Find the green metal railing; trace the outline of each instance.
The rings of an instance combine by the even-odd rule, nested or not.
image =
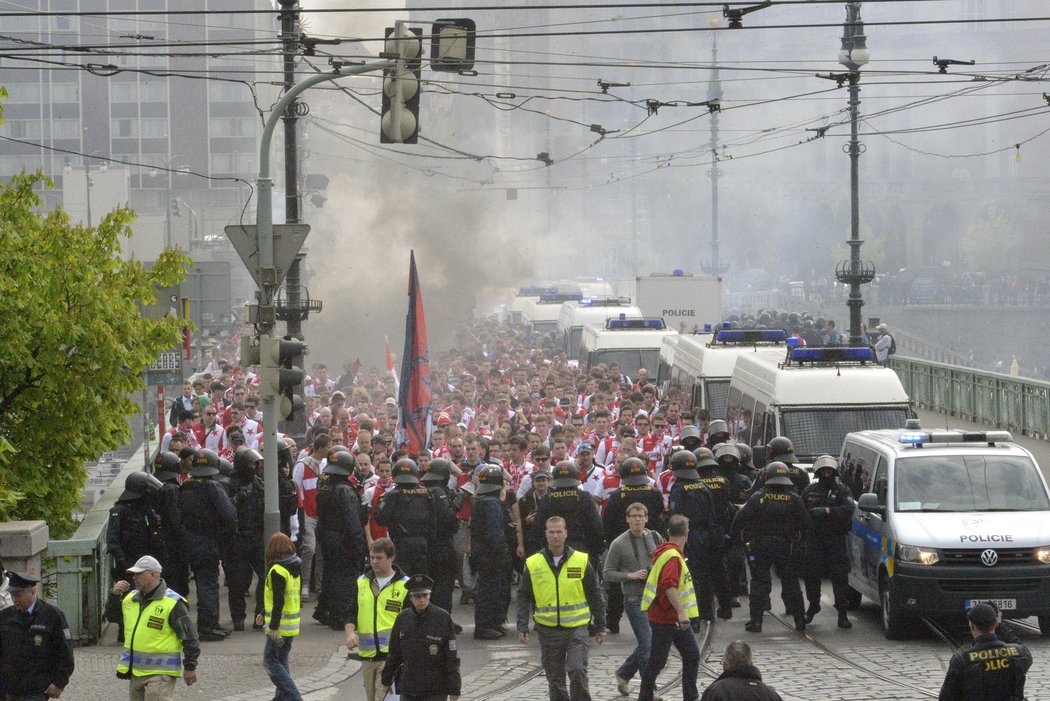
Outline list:
[[[917,407],[947,413],[974,422],[1008,429],[1021,434],[1046,440],[1050,435],[1050,383],[998,373],[977,370],[925,360],[896,355],[891,357],[890,366],[896,371],[909,395]]]
[[[71,539],[65,540],[50,540],[46,554],[55,558],[57,577],[57,604],[66,615],[73,639],[80,644],[95,644],[100,640],[105,623],[104,612],[110,588],[110,559],[106,543],[109,512],[120,494],[127,475],[143,469],[145,445],[127,463],[83,520]]]

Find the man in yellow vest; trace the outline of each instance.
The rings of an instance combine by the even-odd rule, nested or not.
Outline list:
[[[167,587],[161,576],[162,567],[156,558],[147,555],[140,558],[128,571],[132,573],[136,589],[130,591],[129,583],[123,580],[115,583],[111,594],[122,597],[121,604],[125,630],[124,647],[117,669],[119,679],[130,679],[130,701],[169,701],[173,699],[176,680],[181,676],[189,687],[197,681],[196,668],[200,650],[198,635],[183,597]]]
[[[397,616],[408,603],[406,584],[409,578],[394,563],[396,552],[393,541],[388,538],[381,538],[374,541],[369,549],[371,569],[354,581],[346,613],[345,631],[347,649],[352,650],[357,648],[362,665],[362,679],[368,701],[377,701],[377,692],[380,688],[380,676],[389,651],[390,635]]]
[[[658,674],[666,664],[672,644],[678,649],[682,660],[682,691],[684,701],[696,701],[699,697],[696,682],[699,667],[700,651],[691,623],[699,617],[699,610],[691,576],[683,555],[683,549],[689,537],[689,520],[684,515],[676,514],[668,522],[668,540],[654,551],[652,566],[643,591],[641,609],[648,614],[652,635],[649,660],[641,678],[641,688],[638,701],[653,701]]]
[[[597,576],[588,561],[588,554],[565,545],[567,534],[565,519],[553,515],[545,521],[546,547],[526,560],[519,591],[517,614],[517,629],[520,641],[527,645],[529,638],[528,628],[530,611],[533,616],[539,636],[542,664],[548,681],[550,701],[590,701],[587,670],[589,625],[594,628],[596,643],[603,644],[606,632],[605,609]]]

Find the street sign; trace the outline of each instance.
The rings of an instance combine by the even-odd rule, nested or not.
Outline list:
[[[310,230],[309,224],[274,224],[273,228],[274,238],[274,266],[276,270],[276,285],[280,285],[294,259],[299,252]],[[258,286],[263,286],[259,261],[257,231],[256,225],[238,225],[225,226],[226,234]]]
[[[182,383],[182,353],[180,349],[159,352],[156,360],[148,366],[146,372],[147,384],[162,384],[173,385]]]

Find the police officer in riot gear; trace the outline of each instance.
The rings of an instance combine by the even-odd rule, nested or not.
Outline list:
[[[218,454],[208,449],[201,449],[193,456],[190,477],[180,488],[179,502],[187,560],[192,570],[197,590],[197,627],[202,641],[215,641],[224,639],[230,632],[219,627],[219,585],[220,539],[227,540],[237,527],[237,511],[227,492],[215,478],[220,474]]]
[[[686,425],[682,430],[678,442],[681,444],[682,448],[691,452],[702,445],[702,435],[700,429],[694,425]]]
[[[428,544],[428,570],[433,581],[432,602],[451,614],[453,602],[453,592],[458,569],[453,544],[453,537],[458,527],[457,513],[462,505],[462,495],[459,491],[448,488],[451,476],[460,474],[460,470],[449,460],[442,458],[433,459],[419,481],[431,492],[435,521]]]
[[[759,474],[759,470],[755,466],[753,460],[753,453],[751,447],[741,443],[735,445],[739,453],[739,472],[747,478],[750,484],[753,484]]]
[[[688,450],[680,450],[671,455],[670,466],[676,481],[669,494],[668,505],[668,515],[682,514],[689,519],[689,536],[685,546],[685,554],[690,573],[695,583],[700,619],[713,620],[714,616],[713,605],[716,583],[708,566],[711,556],[714,531],[722,533],[717,524],[717,515],[711,492],[698,473],[696,456]]]
[[[970,647],[957,651],[950,660],[949,667],[939,695],[939,701],[1023,701],[1026,675],[1032,664],[1031,652],[1018,641],[1005,642],[995,632],[1001,620],[994,607],[988,603],[980,602],[971,607],[967,614],[970,631],[974,641]]]
[[[741,461],[742,444],[722,443],[715,446],[713,450],[714,457],[727,481],[730,502],[734,513],[746,502],[750,495],[751,482]],[[746,565],[746,557],[742,539],[729,539],[726,554],[726,570],[731,606],[736,608],[739,604],[736,597],[746,594],[747,590]]]
[[[151,555],[162,561],[167,560],[161,528],[161,520],[152,505],[153,499],[146,496],[156,494],[163,485],[155,476],[142,472],[134,472],[125,478],[125,488],[110,511],[107,529],[107,547],[114,560],[113,581],[130,579],[126,570],[144,555]],[[117,636],[123,637],[122,620]]]
[[[714,526],[707,560],[704,564],[712,581],[715,594],[718,600],[718,618],[728,619],[732,617],[731,595],[728,581],[726,559],[728,548],[728,534],[732,520],[736,510],[731,501],[730,484],[724,475],[721,465],[716,461],[711,450],[706,447],[700,447],[693,452],[697,460],[696,468],[700,481],[706,485],[710,492],[715,514]]]
[[[803,631],[806,625],[802,593],[798,578],[801,550],[801,537],[811,527],[811,519],[794,487],[787,465],[774,461],[764,469],[764,483],[762,488],[751,496],[734,518],[730,534],[735,540],[746,530],[751,570],[750,607],[750,619],[744,628],[750,632],[761,632],[763,614],[770,604],[771,567],[775,567],[781,582],[781,594],[788,613],[793,617],[796,630]]]
[[[327,465],[318,481],[317,496],[317,536],[325,567],[324,578],[318,602],[313,618],[335,630],[342,630],[354,582],[362,572],[368,555],[360,493],[349,479],[354,474],[356,459],[344,448],[338,451],[334,448],[328,452]]]
[[[795,455],[794,446],[791,440],[781,435],[770,440],[767,446],[768,462],[780,462],[786,465],[796,493],[800,494],[810,482],[809,474],[798,466],[798,459]]]
[[[294,462],[289,443],[283,439],[278,439],[278,473],[279,509],[282,531],[296,542],[297,538],[292,535],[298,536],[298,532],[300,520],[298,516],[299,506],[299,500],[297,488],[291,476]]]
[[[149,494],[154,507],[160,518],[161,536],[168,559],[162,562],[165,580],[169,587],[184,597],[189,595],[189,570],[185,555],[182,534],[182,522],[179,506],[179,477],[183,463],[177,455],[169,451],[161,451],[155,456],[153,464],[154,475],[161,483],[160,491]]]
[[[729,442],[731,438],[727,423],[721,419],[714,419],[708,425],[708,435],[706,443],[706,447],[712,450],[718,445]]]
[[[854,503],[850,489],[837,480],[838,472],[836,458],[824,454],[815,461],[813,467],[817,480],[806,487],[801,496],[804,505],[810,514],[813,524],[805,536],[802,572],[808,603],[806,618],[808,624],[820,610],[821,578],[827,575],[831,580],[838,617],[838,628],[852,628],[847,613],[849,594],[848,576],[850,565],[847,547],[847,539],[854,510]]]
[[[579,489],[579,469],[574,462],[566,460],[559,463],[552,472],[552,487],[538,508],[532,526],[543,543],[545,538],[545,526],[547,519],[553,516],[559,516],[565,519],[567,530],[567,544],[574,549],[588,554],[593,566],[597,567],[598,559],[605,548],[605,540],[602,520],[595,502],[586,491]]]
[[[504,637],[505,632],[501,625],[504,612],[503,603],[508,593],[506,573],[511,564],[511,553],[505,533],[507,519],[502,504],[505,493],[503,469],[498,466],[490,465],[480,469],[477,478],[479,483],[471,504],[472,508],[470,526],[470,566],[477,577],[475,587],[475,639],[492,640]]]
[[[255,609],[252,617],[255,630],[263,627],[254,625],[255,617],[263,613],[263,596],[266,572],[265,554],[263,542],[263,524],[265,508],[263,479],[258,475],[263,458],[258,452],[245,446],[238,448],[233,461],[235,471],[230,480],[233,501],[237,515],[236,534],[230,541],[226,552],[230,560],[223,562],[229,588],[229,605],[235,631],[243,631],[245,627],[246,608],[245,599],[250,589],[253,573],[257,579],[255,590]]]
[[[393,467],[394,490],[384,494],[376,510],[375,519],[379,525],[386,527],[396,547],[396,563],[407,575],[428,574],[428,540],[432,535],[434,516],[433,496],[428,488],[419,485],[419,468],[413,459],[406,457],[398,460]]]

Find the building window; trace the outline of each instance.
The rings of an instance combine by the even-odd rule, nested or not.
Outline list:
[[[112,103],[138,103],[138,87],[136,82],[110,82],[110,99]]]
[[[168,120],[164,118],[150,118],[141,120],[140,136],[143,138],[166,138],[168,135]]]
[[[80,123],[79,119],[73,118],[60,118],[51,120],[51,139],[78,139],[80,136]]]
[[[55,103],[79,103],[79,85],[76,83],[52,83],[51,88],[51,101]]]
[[[141,82],[141,102],[166,102],[168,97],[167,83],[167,79],[155,79]]]
[[[9,83],[5,86],[9,94],[9,98],[4,101],[9,104],[41,104],[41,90],[39,83]]]
[[[209,124],[212,137],[230,137],[255,136],[255,120],[248,117],[242,117],[240,118],[213,118]]]
[[[112,121],[111,128],[113,137],[118,138],[128,138],[137,136],[136,120],[130,119],[117,119]]]

